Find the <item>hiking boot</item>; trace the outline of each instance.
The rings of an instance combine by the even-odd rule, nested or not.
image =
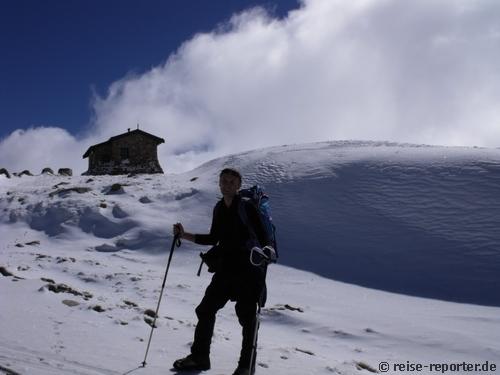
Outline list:
[[[249,369],[244,367],[238,366],[234,372],[233,375],[251,375],[250,371]]]
[[[190,354],[187,357],[176,360],[173,364],[174,369],[181,371],[202,371],[209,370],[211,366],[209,358],[202,360],[195,358]]]

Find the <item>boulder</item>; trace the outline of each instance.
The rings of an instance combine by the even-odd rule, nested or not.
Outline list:
[[[64,176],[72,176],[72,169],[68,168],[61,168],[58,170],[58,174]]]
[[[47,167],[43,169],[41,173],[42,174],[51,174],[53,175],[54,173],[52,169]]]
[[[31,176],[33,176],[33,174],[28,170],[23,170],[22,172],[17,175],[20,177],[24,175]]]
[[[10,178],[11,177],[9,173],[5,168],[1,168],[0,171],[0,175],[2,175],[2,174],[6,176],[8,178]]]

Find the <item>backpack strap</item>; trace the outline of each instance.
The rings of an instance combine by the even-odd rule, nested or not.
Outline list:
[[[261,247],[255,229],[248,216],[247,208],[250,203],[250,198],[240,197],[240,201],[238,207],[238,214],[241,220],[248,230],[250,235],[250,239],[248,240],[246,245],[248,250],[251,250],[254,246]]]

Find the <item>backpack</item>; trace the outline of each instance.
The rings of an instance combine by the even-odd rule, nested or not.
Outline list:
[[[276,238],[276,228],[272,220],[270,209],[269,197],[265,193],[262,187],[258,185],[255,185],[246,189],[241,189],[239,192],[242,202],[249,202],[253,204],[260,216],[260,218],[266,232],[268,238],[276,253],[276,257],[278,257],[278,252]],[[244,223],[248,224],[248,219],[243,205],[240,206],[240,217]],[[253,233],[254,237],[255,233]]]

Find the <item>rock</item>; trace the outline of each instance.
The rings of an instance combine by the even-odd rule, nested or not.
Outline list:
[[[92,190],[91,188],[83,187],[74,187],[76,188],[71,188],[67,189],[67,190],[76,192],[80,194],[86,193],[91,191]]]
[[[17,175],[20,177],[24,175],[31,176],[33,176],[33,174],[28,170],[23,170],[22,172]]]
[[[64,176],[72,176],[72,169],[68,168],[61,168],[58,170],[58,174]]]
[[[61,182],[53,186],[54,189],[56,189],[60,186],[63,185],[67,185],[70,183],[68,182]]]
[[[73,187],[71,188],[67,188],[59,189],[53,192],[49,193],[49,196],[52,197],[55,195],[60,195],[58,196],[64,197],[68,195],[69,193],[74,192],[81,194],[86,193],[92,190],[91,188],[85,187]]]
[[[137,307],[139,306],[135,303],[131,301],[125,300],[122,301],[128,306],[133,307]]]
[[[62,303],[70,307],[74,307],[79,305],[80,303],[76,301],[72,300],[63,300]]]
[[[199,177],[194,177],[190,179],[190,182],[196,181],[198,178]]]
[[[144,322],[153,328],[157,328],[157,326],[152,318],[145,316],[144,318]]]
[[[144,311],[144,315],[146,315],[148,317],[153,318],[157,317],[156,313],[154,313],[156,312],[150,309],[148,309]]]
[[[295,348],[296,351],[312,356],[316,356],[315,355],[312,351],[299,348]]]
[[[124,194],[125,192],[125,190],[123,188],[124,185],[123,185],[119,183],[116,183],[111,186],[111,187],[104,189],[105,194],[108,195],[113,195]]]
[[[12,272],[8,271],[5,267],[1,266],[0,267],[0,275],[7,277],[13,277],[12,281],[23,280],[24,280],[24,278],[14,275]]]
[[[14,276],[13,274],[4,267],[2,266],[0,266],[0,273],[1,275],[6,277],[13,276]]]
[[[302,313],[305,311],[300,307],[294,307],[288,304],[286,304],[285,303],[284,308],[291,311],[297,311]]]
[[[142,197],[139,200],[141,203],[146,204],[153,202],[146,196]]]
[[[65,284],[54,284],[50,283],[41,289],[46,288],[50,291],[56,293],[67,293],[72,294],[76,296],[81,296],[86,300],[87,300],[93,297],[91,293],[84,291],[85,292],[80,292],[76,290]]]
[[[52,169],[47,167],[43,169],[41,173],[42,174],[49,174],[53,175],[54,173]]]
[[[11,178],[10,174],[9,173],[5,168],[1,168],[0,171],[0,175],[2,175],[2,174],[6,176],[7,178]]]
[[[56,259],[56,263],[58,264],[70,261],[74,263],[76,262],[76,259],[71,257],[69,258],[61,257],[57,257]]]
[[[378,371],[371,366],[363,362],[356,362],[356,368],[359,370],[366,370],[373,373],[377,373]]]
[[[2,365],[0,365],[0,370],[2,374],[9,375],[22,375],[16,371],[15,371],[8,367],[3,366],[3,364],[10,366],[10,364],[8,363],[2,363]],[[40,361],[43,361],[43,358],[40,358]]]
[[[302,313],[304,313],[304,309],[300,307],[295,307],[288,304],[282,305],[283,304],[279,304],[266,309],[269,311],[282,311],[286,310],[295,311]]]
[[[100,313],[106,311],[104,308],[99,305],[96,305],[92,307],[92,311],[93,310]]]

